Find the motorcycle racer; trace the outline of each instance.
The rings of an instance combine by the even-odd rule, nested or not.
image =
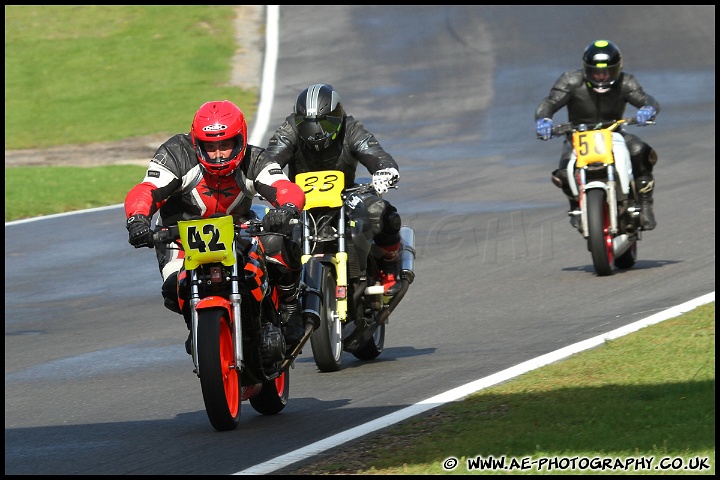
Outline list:
[[[247,144],[247,123],[243,113],[232,101],[207,101],[195,113],[189,133],[176,134],[160,146],[151,160],[144,179],[129,191],[124,202],[129,243],[136,248],[152,246],[151,218],[158,211],[157,225],[166,227],[198,217],[207,218],[216,214],[230,214],[237,225],[255,216],[251,208],[254,195],[259,194],[274,206],[263,219],[264,229],[269,232],[288,233],[292,230],[291,220],[298,218],[305,202],[305,195],[301,188],[289,180],[279,165],[270,158],[263,148]],[[301,267],[299,246],[283,235],[268,235],[260,238],[267,256],[269,280],[278,288],[280,306],[283,313],[283,330],[289,349],[298,344],[304,332],[298,296]],[[191,327],[188,305],[184,300],[184,282],[178,278],[185,254],[173,243],[154,245],[163,285],[161,290],[166,308],[184,315],[189,331]],[[190,355],[191,332],[185,345]]]
[[[330,84],[315,84],[303,90],[296,99],[294,110],[270,139],[266,149],[271,158],[283,167],[287,166],[290,179],[294,180],[297,173],[334,169],[344,171],[346,187],[354,184],[358,162],[366,167],[373,178],[373,183],[378,194],[385,193],[399,181],[399,167],[391,155],[386,152],[375,137],[362,123],[346,113],[338,93]],[[382,281],[386,295],[395,295],[401,288],[398,275],[398,255],[401,239],[400,233],[401,219],[395,207],[377,195],[370,193],[364,195],[363,199],[372,228],[374,243],[377,248]],[[360,209],[354,209],[353,214],[360,215]]]
[[[636,117],[638,126],[646,126],[660,111],[660,105],[654,97],[646,93],[638,81],[632,74],[622,71],[622,56],[618,47],[612,42],[605,40],[596,40],[586,47],[582,57],[583,69],[566,71],[557,80],[546,97],[540,102],[535,111],[536,132],[539,139],[550,140],[553,125],[552,117],[560,108],[567,107],[568,121],[575,124],[593,124],[622,118],[628,103],[637,108]],[[643,215],[643,230],[652,230],[657,226],[653,210],[654,175],[653,169],[657,161],[657,152],[637,136],[622,129],[618,132],[624,137],[630,152],[634,178],[637,183]],[[578,209],[578,200],[571,192],[568,181],[566,167],[571,157],[573,146],[567,138],[564,143],[558,169],[552,172],[551,178],[554,184],[563,190],[569,200],[571,212]],[[571,223],[575,228],[579,217],[570,216]]]

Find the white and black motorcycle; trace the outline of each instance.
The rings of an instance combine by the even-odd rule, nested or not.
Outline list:
[[[568,213],[579,218],[577,229],[587,241],[587,247],[591,254],[595,272],[600,276],[613,275],[614,268],[629,269],[635,264],[637,255],[637,244],[642,238],[642,212],[639,192],[634,178],[629,150],[623,137],[617,130],[623,125],[637,124],[636,118],[626,118],[592,125],[565,123],[552,128],[552,137],[568,136],[573,146],[573,152],[567,166],[567,176],[571,191],[579,199],[579,209]]]

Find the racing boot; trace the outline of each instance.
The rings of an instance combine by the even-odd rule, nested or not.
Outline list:
[[[652,230],[656,227],[657,223],[654,216],[653,207],[654,178],[651,176],[643,176],[638,179],[638,189],[640,196],[641,209],[643,221],[642,222],[642,226],[643,230]]]
[[[304,330],[302,316],[302,306],[299,297],[298,279],[298,283],[288,286],[278,286],[279,300],[279,307],[281,315],[282,329],[288,351],[292,350],[298,345],[304,334]]]
[[[400,242],[390,246],[378,246],[382,256],[379,261],[380,275],[380,280],[384,288],[384,295],[392,296],[398,293],[402,287],[399,277],[399,252]]]

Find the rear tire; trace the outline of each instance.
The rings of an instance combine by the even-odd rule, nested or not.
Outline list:
[[[343,340],[342,334],[343,326],[337,314],[336,281],[331,267],[324,265],[322,271],[322,299],[323,303],[320,312],[320,326],[315,330],[310,338],[314,360],[319,370],[323,372],[332,372],[339,371],[342,366]]]
[[[609,230],[609,217],[605,191],[600,189],[591,189],[585,193],[585,200],[587,204],[588,228],[588,244],[591,254],[595,270],[598,276],[605,276],[612,275],[613,271],[612,267],[613,263],[613,240]]]
[[[383,323],[376,327],[376,328],[368,342],[352,354],[357,358],[361,360],[372,360],[378,357],[382,352],[384,347],[385,331],[386,324]]]
[[[234,351],[232,333],[227,311],[220,308],[203,309],[198,312],[198,335],[197,342],[199,375],[205,408],[211,424],[217,431],[226,431],[235,429],[239,423],[241,407],[239,375],[234,366]]]

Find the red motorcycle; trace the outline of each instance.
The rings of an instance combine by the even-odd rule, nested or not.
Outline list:
[[[232,430],[238,427],[242,402],[248,400],[255,410],[264,415],[273,415],[282,411],[288,402],[290,385],[289,369],[312,333],[313,323],[306,323],[304,337],[291,353],[287,351],[281,328],[281,317],[278,308],[278,292],[269,283],[265,255],[259,238],[264,235],[260,221],[256,219],[241,225],[235,225],[230,215],[178,222],[177,226],[156,230],[153,237],[154,244],[173,242],[184,251],[184,270],[188,287],[192,334],[192,355],[195,373],[199,377],[206,411],[211,424],[218,431]]]

